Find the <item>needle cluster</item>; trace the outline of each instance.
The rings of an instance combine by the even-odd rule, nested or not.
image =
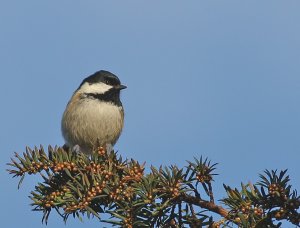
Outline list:
[[[16,153],[14,157],[8,165],[12,167],[7,171],[15,177],[20,177],[19,187],[26,175],[40,174],[44,180],[36,185],[30,196],[34,211],[39,211],[43,213],[42,221],[47,223],[50,214],[53,210],[60,214],[65,222],[70,216],[77,217],[81,220],[82,216],[95,217],[101,221],[121,227],[254,227],[280,227],[281,221],[285,220],[299,227],[300,217],[298,210],[300,205],[300,199],[296,191],[291,190],[290,180],[285,171],[265,171],[265,175],[260,175],[260,181],[256,184],[242,184],[241,190],[224,185],[227,196],[220,200],[219,204],[215,203],[212,183],[215,175],[216,163],[212,163],[207,159],[196,159],[192,162],[188,161],[186,167],[180,168],[173,166],[156,168],[152,167],[145,174],[145,165],[133,160],[124,159],[114,151],[108,153],[103,147],[99,147],[93,154],[89,156],[82,153],[78,153],[58,147],[49,147],[47,153],[42,146],[34,149],[27,148],[22,156]],[[106,220],[102,219],[103,212],[109,214],[111,218]]]

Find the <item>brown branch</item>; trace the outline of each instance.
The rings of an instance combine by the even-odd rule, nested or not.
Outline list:
[[[189,195],[185,194],[182,194],[179,199],[189,204],[197,205],[198,206],[202,208],[207,209],[210,211],[214,212],[220,215],[225,218],[227,217],[229,212],[224,208],[215,204],[212,202],[211,202],[197,198],[194,196]]]
[[[208,184],[209,192],[210,202],[213,203],[214,203],[214,196],[212,188],[212,185],[210,181]]]

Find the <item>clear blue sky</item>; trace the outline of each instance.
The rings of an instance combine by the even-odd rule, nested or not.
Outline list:
[[[213,161],[219,163],[217,172],[221,174],[216,179],[214,186],[218,198],[224,196],[223,183],[238,187],[241,181],[256,182],[258,174],[265,169],[288,169],[294,187],[300,190],[299,170],[300,126],[300,0],[282,1],[271,0],[261,1],[220,0],[210,1],[102,1],[97,0],[83,1],[1,1],[0,6],[0,94],[2,107],[0,113],[1,177],[1,226],[6,228],[25,227],[36,228],[41,227],[41,214],[31,212],[27,196],[39,178],[32,176],[25,179],[21,189],[17,191],[17,179],[13,179],[4,171],[14,151],[23,152],[26,145],[63,145],[60,129],[60,119],[66,103],[83,78],[100,69],[108,70],[118,75],[128,89],[121,94],[126,113],[125,128],[116,148],[124,157],[133,158],[156,166],[174,164],[182,167],[194,157],[207,156]],[[52,214],[47,228],[68,227],[101,227],[98,221],[85,219],[83,224],[71,218],[65,227],[59,216]]]

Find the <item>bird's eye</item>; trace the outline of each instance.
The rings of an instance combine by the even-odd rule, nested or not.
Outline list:
[[[110,85],[110,81],[109,80],[105,80],[105,84]]]

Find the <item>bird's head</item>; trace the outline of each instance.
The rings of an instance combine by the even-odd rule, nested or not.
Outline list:
[[[101,70],[91,75],[83,80],[76,92],[82,93],[85,94],[102,94],[118,92],[121,90],[126,88],[126,86],[122,85],[118,77],[115,75],[107,71]]]

